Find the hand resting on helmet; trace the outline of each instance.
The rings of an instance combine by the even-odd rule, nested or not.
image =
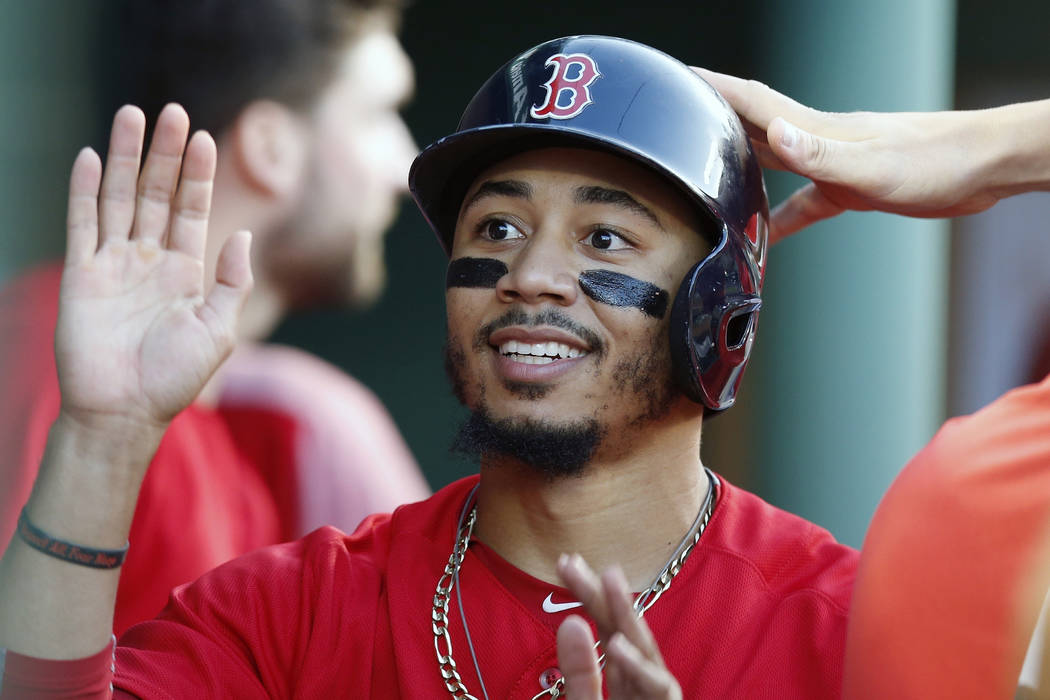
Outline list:
[[[771,241],[782,239],[811,224],[849,210],[876,210],[910,216],[930,218],[962,216],[985,210],[1004,197],[1027,191],[1050,189],[1050,100],[972,111],[893,113],[827,113],[805,106],[761,83],[694,67],[694,71],[714,86],[738,113],[752,139],[764,167],[792,171],[812,180],[779,205],[771,215]]]

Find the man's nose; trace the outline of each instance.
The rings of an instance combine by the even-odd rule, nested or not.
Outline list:
[[[567,306],[575,302],[579,289],[577,280],[579,271],[571,265],[572,245],[564,233],[541,230],[533,233],[508,264],[508,273],[497,282],[496,290],[500,300],[508,303],[519,302],[530,304],[540,304],[546,302]]]

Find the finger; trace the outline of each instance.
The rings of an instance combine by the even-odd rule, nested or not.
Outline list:
[[[822,113],[805,106],[758,81],[747,80],[697,67],[691,69],[713,86],[727,101],[745,123],[749,122],[765,132],[772,120],[778,116],[786,117],[796,123],[805,123],[818,118]]]
[[[770,216],[769,243],[774,243],[790,235],[819,221],[836,216],[844,211],[844,208],[829,200],[815,184],[810,182],[798,190],[776,207]]]
[[[168,247],[199,259],[203,258],[206,241],[216,160],[216,146],[210,135],[203,131],[197,131],[186,146],[178,190],[176,194],[168,241]]]
[[[557,570],[566,587],[570,589],[587,610],[598,626],[600,634],[604,637],[614,632],[612,620],[605,598],[600,579],[586,563],[579,554],[563,555],[559,559]]]
[[[76,265],[87,261],[93,256],[98,246],[98,198],[103,166],[99,157],[91,148],[83,148],[73,163],[70,179],[69,199],[67,211],[67,230],[66,265]]]
[[[139,108],[127,104],[117,111],[113,121],[104,173],[102,179],[99,204],[99,247],[109,242],[127,239],[134,219],[138,176],[145,126],[145,116]]]
[[[628,590],[628,584],[622,570],[617,565],[603,572],[601,579],[604,597],[609,609],[613,627],[617,634],[622,634],[649,659],[662,666],[663,662],[658,645],[647,624],[638,615],[633,605],[633,597]]]
[[[181,106],[170,103],[160,112],[142,172],[138,181],[136,209],[132,233],[132,238],[160,242],[168,226],[172,198],[177,183],[189,128],[189,117]]]
[[[597,656],[594,647],[595,642],[589,626],[580,616],[570,615],[560,625],[557,632],[557,644],[558,666],[565,680],[566,691],[573,700],[597,700],[601,698],[602,679]]]
[[[856,139],[848,141],[819,136],[778,117],[770,125],[767,135],[768,145],[787,170],[824,183],[840,184],[862,191],[893,188],[887,183],[900,173],[888,172],[877,151],[870,146],[871,138],[858,135]]]
[[[766,142],[764,135],[761,141],[752,138],[752,146],[761,167],[776,170],[787,170],[787,168],[780,160],[775,153]]]
[[[215,331],[233,333],[239,311],[252,287],[253,281],[250,263],[251,234],[247,231],[238,231],[231,235],[220,252],[216,267],[216,276],[215,283],[205,299],[205,306],[214,317]]]
[[[207,328],[216,348],[226,357],[235,345],[238,315],[252,287],[252,276],[250,266],[250,250],[251,234],[246,231],[239,231],[230,236],[220,252],[216,268],[216,279],[197,315]]]
[[[665,667],[653,663],[622,634],[617,633],[609,641],[606,648],[607,669],[617,668],[620,683],[634,690],[632,694],[649,698],[664,698],[669,700],[681,698],[681,689],[674,677]],[[627,688],[620,687],[620,691],[626,695]],[[610,685],[610,696],[616,690]]]

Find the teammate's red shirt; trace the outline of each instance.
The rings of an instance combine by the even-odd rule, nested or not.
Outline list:
[[[895,697],[973,699],[1014,697],[1038,607],[1050,583],[1050,383],[1050,376],[1040,383],[1015,390],[973,415],[951,420],[897,478],[877,510],[865,539],[851,615],[844,696],[853,700]]]
[[[446,695],[438,669],[431,620],[435,587],[451,552],[459,515],[477,476],[451,484],[429,500],[399,508],[392,516],[372,516],[350,537],[326,527],[296,542],[251,553],[178,590],[160,618],[133,627],[122,638],[116,653],[115,687],[141,697],[315,697],[436,698]],[[646,614],[669,666],[689,698],[833,698],[839,695],[847,609],[858,554],[837,542],[824,530],[723,482],[712,522],[671,587]],[[555,629],[568,612],[543,613],[543,600],[572,601],[571,593],[529,577],[477,542],[470,547],[461,570],[460,583],[466,617],[490,698],[533,698],[557,666]],[[469,690],[480,697],[481,690],[454,599],[449,612],[454,658]],[[18,659],[8,658],[9,675],[33,674]],[[104,653],[92,662],[104,677],[110,661]]]

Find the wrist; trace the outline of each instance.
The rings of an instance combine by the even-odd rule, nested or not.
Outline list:
[[[135,419],[123,416],[98,414],[85,414],[68,410],[62,406],[48,434],[48,449],[68,451],[88,463],[108,468],[111,478],[118,477],[121,472],[143,471],[157,449],[170,422],[151,421],[146,419]]]
[[[979,121],[978,143],[988,144],[989,151],[983,155],[982,176],[989,192],[999,199],[1026,192],[1050,190],[1050,100],[1014,104],[970,113]]]
[[[142,480],[163,435],[163,426],[143,424],[116,418],[86,422],[63,411],[52,426],[38,477],[25,511],[33,522],[54,536],[100,548],[118,549],[126,543]]]

